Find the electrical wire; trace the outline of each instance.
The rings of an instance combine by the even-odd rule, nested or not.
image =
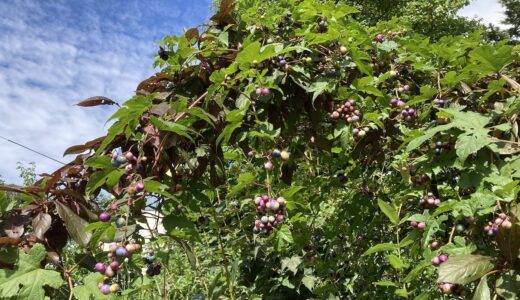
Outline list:
[[[2,136],[0,136],[0,138],[16,145],[24,148],[35,153],[51,160],[64,165],[67,163],[62,162],[47,155],[23,145],[12,140],[4,137]]]

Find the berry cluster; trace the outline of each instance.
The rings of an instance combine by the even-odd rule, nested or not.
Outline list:
[[[283,56],[279,56],[277,57],[276,58],[276,62],[280,68],[287,69],[288,67],[288,65],[286,60]]]
[[[318,33],[324,33],[328,31],[327,20],[326,18],[322,18],[318,19],[316,27]]]
[[[426,224],[425,222],[421,222],[411,221],[410,224],[412,227],[420,230],[424,230],[426,228]]]
[[[264,88],[258,87],[255,89],[255,94],[259,96],[266,96],[270,94],[270,90],[268,88]]]
[[[432,102],[435,104],[439,106],[440,107],[444,107],[445,105],[445,100],[441,99],[436,99]]]
[[[509,218],[506,214],[502,213],[495,219],[494,223],[489,222],[484,228],[484,231],[489,235],[494,235],[498,232],[499,228],[506,229],[510,229],[513,225],[513,224],[509,219]]]
[[[270,199],[268,195],[264,195],[255,197],[254,202],[256,206],[256,210],[258,214],[263,214],[260,218],[255,220],[255,224],[253,230],[254,234],[259,234],[267,235],[271,232],[273,228],[281,224],[284,220],[284,209],[286,205],[287,201],[283,197],[279,197],[276,199],[272,198]]]
[[[380,43],[384,41],[385,39],[385,35],[380,33],[381,34],[377,34],[374,38],[375,41]]]
[[[123,262],[127,262],[129,257],[134,253],[141,249],[141,244],[131,242],[125,245],[121,244],[113,243],[109,245],[108,252],[107,256],[109,260],[109,264],[105,264],[101,262],[96,263],[94,268],[98,272],[106,276],[106,279],[98,285],[99,289],[103,294],[114,293],[119,290],[119,285],[115,284],[110,285],[110,278],[114,277],[117,273],[120,267]]]
[[[439,285],[439,289],[445,294],[452,294],[457,292],[459,287],[458,285],[450,283],[440,283]]]
[[[435,198],[434,194],[430,192],[429,193],[419,200],[419,206],[428,208],[435,207],[440,205],[441,201],[439,198]]]
[[[154,263],[156,258],[153,252],[149,252],[143,259],[147,266],[146,274],[149,276],[155,276],[160,274],[162,266],[158,263]]]
[[[410,91],[410,86],[408,85],[403,85],[403,86],[398,88],[397,90],[401,93]]]
[[[443,143],[443,142],[438,141],[437,143],[436,141],[434,152],[436,155],[440,155],[443,149],[448,150],[450,150],[452,147],[452,143],[448,142]]]
[[[366,126],[362,127],[354,128],[352,132],[354,137],[356,140],[360,139],[365,136],[370,131],[370,127]]]
[[[448,260],[448,255],[444,254],[440,254],[442,255],[434,256],[436,257],[432,258],[431,262],[433,266],[438,266],[442,264],[443,263]]]
[[[399,98],[392,98],[390,101],[390,106],[394,107],[395,108],[399,107],[403,107],[405,104],[406,103]]]
[[[404,120],[408,122],[414,121],[416,119],[417,115],[417,113],[415,109],[408,106],[407,106],[401,111],[401,115]]]
[[[111,155],[111,162],[113,166],[119,167],[125,165],[125,170],[132,170],[133,166],[132,164],[134,164],[137,162],[137,158],[133,155],[133,153],[129,151],[124,154],[119,154],[118,151],[114,150]]]
[[[274,149],[272,152],[272,157],[275,158],[279,158],[285,161],[287,161],[290,157],[290,152],[283,150],[281,151],[277,149]]]
[[[342,119],[348,122],[349,123],[356,123],[360,121],[361,121],[361,116],[362,114],[360,110],[356,108],[356,101],[352,99],[348,99],[343,105],[337,104],[335,108],[335,109],[330,115],[332,119]]]

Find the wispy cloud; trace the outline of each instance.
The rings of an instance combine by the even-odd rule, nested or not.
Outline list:
[[[64,161],[71,158],[60,158],[67,147],[104,135],[105,131],[104,121],[115,111],[114,107],[82,108],[72,105],[90,96],[102,95],[121,102],[131,97],[138,83],[155,72],[152,68],[153,56],[156,51],[156,41],[166,34],[179,34],[182,29],[200,24],[206,20],[209,14],[210,0],[190,1],[66,1],[0,1],[0,11],[7,12],[0,19],[0,135],[7,137]],[[20,183],[15,170],[17,161],[24,162],[36,161],[38,172],[51,172],[59,165],[0,139],[0,173],[7,181]]]

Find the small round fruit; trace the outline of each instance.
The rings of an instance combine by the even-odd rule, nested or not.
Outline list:
[[[119,269],[119,265],[120,266],[118,261],[112,261],[109,266],[110,266],[111,269],[115,271],[117,271]]]
[[[290,157],[290,153],[284,150],[285,151],[281,151],[280,156],[281,159],[285,161],[289,159]]]
[[[267,88],[263,88],[261,92],[262,94],[262,95],[266,96],[270,94],[270,90]]]
[[[255,93],[257,95],[261,95],[262,93],[262,88],[256,88]]]
[[[281,154],[280,150],[276,149],[275,148],[272,152],[272,156],[275,158],[279,158]]]
[[[285,198],[281,197],[279,197],[275,200],[279,203],[279,205],[283,207],[284,206],[285,206],[287,202]]]
[[[115,283],[111,285],[110,288],[110,292],[115,293],[119,291],[120,290],[120,286],[116,283]]]
[[[398,74],[398,72],[394,70],[391,70],[390,73],[391,78],[392,77],[396,77]]]
[[[347,49],[345,46],[341,46],[340,48],[340,52],[343,54],[346,54],[348,50]]]
[[[280,204],[275,200],[270,200],[269,203],[269,208],[274,211],[278,210],[280,206]],[[266,206],[267,208],[267,205]]]
[[[379,42],[383,42],[385,38],[386,37],[382,34],[377,34],[375,38],[376,41]]]
[[[500,213],[499,216],[501,219],[506,219],[507,217],[508,216],[504,213]]]
[[[506,219],[501,223],[501,227],[505,229],[509,229],[511,228],[513,224],[507,219]]]
[[[439,266],[441,262],[438,256],[435,256],[431,261],[432,265],[437,266]]]
[[[102,274],[104,274],[106,270],[106,266],[103,263],[99,262],[97,264],[96,262],[95,269],[96,271]]]
[[[118,217],[120,218],[116,219],[115,223],[118,228],[120,228],[124,226],[125,226],[126,222],[126,220],[122,217]]]
[[[312,62],[312,58],[310,57],[305,57],[305,62],[307,63],[311,63]]]
[[[127,257],[129,254],[126,248],[121,246],[119,246],[116,250],[115,252],[116,256],[121,257]]]
[[[417,228],[418,224],[416,221],[410,221],[410,224],[413,228]]]
[[[424,222],[420,222],[417,224],[417,228],[422,230],[423,229],[427,228],[426,227],[426,224]]]
[[[263,216],[261,217],[261,221],[263,224],[267,224],[269,221],[269,220],[268,216]]]
[[[125,158],[129,161],[131,161],[135,159],[135,157],[132,152],[129,151],[125,153]]]
[[[441,263],[446,262],[448,259],[449,258],[448,255],[444,254],[442,254],[438,256]]]
[[[128,185],[127,192],[128,194],[132,195],[136,193],[136,191],[137,191],[135,186],[134,185],[130,185],[129,187]]]
[[[363,130],[360,130],[358,134],[359,137],[364,137],[366,134],[367,133]]]
[[[121,164],[125,164],[127,161],[126,157],[121,155],[120,155],[116,158],[116,162],[121,165]]]
[[[269,161],[264,164],[265,169],[270,170],[273,168],[273,165],[271,161]]]
[[[251,158],[254,156],[254,152],[253,151],[249,151],[247,154],[248,157]]]
[[[103,284],[100,289],[100,292],[105,295],[108,295],[111,291],[111,286],[108,284]]]
[[[404,85],[403,88],[404,91],[409,91],[410,90],[410,86],[408,85]]]
[[[270,223],[271,221],[271,223],[274,222],[276,220],[275,216],[272,216],[272,215],[268,217]]]
[[[115,211],[116,210],[118,209],[118,205],[114,203],[115,204],[111,204],[110,209]]]
[[[115,272],[110,266],[108,267],[107,267],[104,273],[104,275],[108,276],[109,277],[113,277],[115,276]]]
[[[136,251],[135,246],[133,243],[130,243],[125,246],[126,250],[130,253],[132,253]]]
[[[155,261],[156,258],[155,255],[151,255],[151,254],[146,257],[146,262],[149,264]]]
[[[102,212],[99,216],[99,221],[104,222],[108,222],[110,220],[111,216],[111,214],[107,212]]]
[[[461,233],[465,231],[465,226],[461,224],[457,224],[456,228],[457,232]]]
[[[143,182],[137,182],[135,186],[137,192],[141,192],[143,191],[145,187]]]
[[[434,241],[430,243],[430,248],[433,249],[437,249],[440,245],[438,241]]]

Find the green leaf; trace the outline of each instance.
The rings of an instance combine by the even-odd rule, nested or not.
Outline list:
[[[394,282],[388,281],[380,281],[378,282],[374,282],[373,284],[377,286],[390,287],[397,287],[397,286]]]
[[[470,134],[472,135],[461,134],[457,139],[455,147],[457,156],[460,158],[461,162],[464,162],[468,156],[476,152],[486,146],[492,143],[487,137],[487,133],[486,135],[476,135]]]
[[[152,124],[161,130],[172,132],[180,136],[186,137],[188,139],[192,142],[194,142],[193,138],[192,138],[188,132],[193,132],[193,130],[181,124],[162,120],[154,116],[151,116],[150,120]]]
[[[392,254],[387,257],[387,258],[390,264],[394,269],[399,270],[400,270],[406,267],[406,264],[397,256]]]
[[[200,236],[194,223],[183,216],[177,215],[167,215],[163,220],[163,224],[165,229],[170,235],[184,239],[195,241],[202,242]]]
[[[303,277],[301,281],[304,286],[307,287],[311,292],[314,288],[314,286],[315,286],[318,279],[316,277],[312,276],[309,276],[307,275]]]
[[[398,249],[397,245],[390,243],[380,243],[382,244],[378,244],[368,249],[368,250],[363,253],[363,256],[369,255],[377,252],[388,251],[394,251]]]
[[[276,242],[275,246],[277,250],[281,250],[282,249],[287,245],[293,244],[294,242],[292,234],[289,228],[286,224],[283,224],[277,231],[276,229],[275,240]]]
[[[92,233],[85,230],[89,224],[88,222],[75,213],[67,206],[59,201],[54,201],[58,213],[60,217],[63,221],[68,232],[72,238],[76,242],[83,247],[87,247],[90,240],[92,236]]]
[[[282,259],[281,264],[282,262],[282,271],[286,270],[286,269],[290,270],[293,274],[294,275],[296,275],[298,268],[302,262],[302,261],[301,257],[297,255],[294,255],[290,258],[286,258]]]
[[[442,125],[428,129],[422,135],[415,137],[411,140],[409,142],[406,148],[406,152],[410,152],[416,149],[422,145],[425,142],[429,140],[436,134],[440,132],[448,130],[454,127],[454,123],[450,123],[448,124]]]
[[[465,285],[474,281],[480,278],[494,268],[491,257],[479,255],[463,255],[450,257],[447,261],[440,265],[439,270],[439,276],[436,282],[446,282]]]
[[[395,41],[387,40],[381,43],[378,43],[377,48],[384,51],[389,52],[393,51],[393,50],[397,49],[398,45]]]
[[[229,197],[232,197],[251,186],[254,181],[255,181],[256,177],[256,176],[251,173],[242,173],[244,174],[240,174],[237,180],[238,182],[236,185],[231,188],[228,194]]]
[[[488,75],[485,73],[497,73],[501,71],[504,67],[513,62],[514,58],[512,52],[512,47],[510,46],[504,45],[497,49],[496,46],[484,45],[475,49],[469,53],[470,58],[472,62],[479,63],[480,68],[479,70],[483,76]]]
[[[27,254],[21,249],[18,250],[18,261],[13,270],[5,269],[0,269],[0,297],[4,299],[15,297],[18,299],[45,299],[45,286],[55,289],[59,288],[63,282],[60,273],[50,270],[41,269],[40,265],[41,261],[45,259],[46,255],[45,247],[40,244],[36,244]]]
[[[394,225],[398,224],[399,220],[399,218],[396,210],[389,204],[379,199],[378,198],[378,203],[379,207],[383,212],[389,219]]]
[[[124,173],[124,172],[118,169],[110,169],[106,169],[98,171],[92,174],[86,186],[86,190],[87,196],[94,192],[99,188],[106,184],[108,188],[112,188],[119,180]]]
[[[79,300],[89,300],[93,298],[96,299],[111,299],[113,298],[112,294],[107,295],[103,295],[100,291],[98,287],[99,282],[103,281],[104,276],[99,273],[91,273],[83,279],[84,284],[80,285],[74,287],[73,292],[74,296]]]
[[[496,293],[503,298],[509,300],[516,300],[520,299],[520,274],[516,274],[514,271],[510,271],[502,274],[496,281]]]
[[[491,300],[490,290],[487,283],[487,276],[483,276],[480,281],[475,291],[473,298],[473,300]]]

